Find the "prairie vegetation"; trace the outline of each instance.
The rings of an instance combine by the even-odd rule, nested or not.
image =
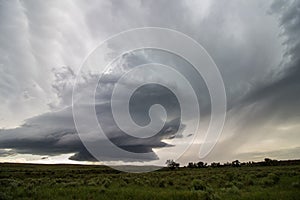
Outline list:
[[[110,199],[176,199],[180,200],[187,199],[295,199],[299,199],[300,195],[300,165],[296,164],[292,165],[274,166],[248,166],[234,167],[230,166],[216,167],[207,166],[202,163],[194,165],[190,164],[190,167],[184,167],[172,169],[166,168],[150,173],[136,173],[138,174],[120,172],[104,166],[64,165],[42,165],[20,164],[0,164],[0,199]]]

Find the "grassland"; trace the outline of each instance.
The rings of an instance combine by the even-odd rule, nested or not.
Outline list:
[[[296,199],[300,199],[300,165],[282,166],[260,166],[250,167],[246,166],[242,167],[203,168],[197,169],[182,168],[173,170],[165,169],[149,173],[143,173],[137,174],[120,172],[103,166],[58,165],[4,164],[0,164],[0,199],[110,199],[176,199],[180,200],[189,199]]]

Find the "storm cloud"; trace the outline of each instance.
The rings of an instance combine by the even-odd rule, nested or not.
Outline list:
[[[166,108],[168,116],[167,121],[161,131],[154,136],[146,139],[135,138],[124,133],[116,124],[112,115],[110,102],[113,86],[118,80],[122,74],[115,72],[111,72],[99,80],[98,77],[91,74],[86,74],[84,82],[79,86],[85,91],[79,95],[85,96],[86,92],[92,90],[95,84],[101,83],[101,87],[96,91],[96,103],[95,107],[99,123],[107,134],[107,137],[117,146],[127,151],[138,153],[153,153],[149,156],[131,157],[120,157],[108,148],[106,138],[92,141],[98,144],[103,151],[102,155],[104,160],[129,161],[145,161],[158,159],[152,149],[165,147],[169,145],[160,140],[176,137],[181,137],[178,135],[180,120],[180,111],[179,104],[175,96],[168,90],[159,86],[151,85],[138,89],[133,95],[133,99],[130,103],[132,117],[137,120],[141,124],[147,124],[148,108],[156,102],[161,103]],[[76,153],[69,159],[88,161],[97,161],[86,149],[81,142],[76,130],[73,118],[72,107],[68,106],[60,110],[46,113],[26,120],[24,124],[17,128],[13,129],[4,129],[0,130],[1,136],[0,147],[6,149],[13,149],[17,153],[41,155],[56,155],[70,153]],[[69,99],[69,96],[72,92],[73,87],[65,80],[62,84],[62,79],[66,80],[74,78],[74,73],[69,67],[65,67],[59,72],[55,72],[57,82],[53,86],[62,100],[61,104],[66,104],[65,98]],[[126,58],[121,58],[124,60],[128,59],[128,62],[123,61],[124,63],[117,62],[118,66],[114,69],[125,69],[129,70],[128,63],[132,57],[137,55],[132,54]],[[83,117],[89,121],[89,115]],[[7,150],[4,155],[9,155]],[[141,105],[140,101],[144,102]]]
[[[287,158],[296,158],[299,154],[299,145],[300,93],[300,61],[299,57],[300,41],[298,36],[300,32],[299,26],[300,22],[300,15],[299,11],[300,5],[299,1],[275,1],[270,8],[269,13],[277,18],[279,27],[281,28],[280,38],[282,38],[284,49],[282,60],[278,68],[273,70],[262,80],[253,83],[248,93],[229,108],[228,115],[227,131],[232,131],[219,145],[213,154],[220,159],[222,159],[222,155],[216,155],[219,150],[228,146],[226,154],[232,158],[251,159],[261,159],[264,157],[271,156],[283,159],[285,154]]]
[[[299,37],[300,18],[298,1],[200,1],[182,1],[176,2],[164,0],[159,2],[149,1],[92,1],[88,3],[84,1],[64,1],[38,2],[30,1],[0,1],[0,112],[0,149],[13,149],[0,151],[0,156],[9,156],[15,154],[54,155],[74,153],[70,159],[95,161],[81,142],[75,127],[72,112],[72,93],[76,75],[85,57],[101,42],[111,35],[132,28],[151,26],[170,28],[180,31],[190,36],[204,46],[219,68],[225,84],[228,103],[227,119],[222,136],[212,153],[207,157],[207,161],[236,159],[250,159],[261,152],[272,152],[281,149],[298,149],[299,137],[298,133],[300,88],[300,44]],[[139,124],[147,124],[148,120],[147,110],[151,104],[160,102],[169,110],[167,122],[159,134],[147,140],[135,139],[125,135],[112,120],[109,101],[113,87],[122,74],[132,66],[152,62],[158,62],[173,66],[191,80],[192,87],[196,90],[201,110],[201,116],[205,122],[210,116],[210,97],[203,80],[195,74],[189,63],[169,53],[149,50],[131,53],[116,61],[114,70],[98,80],[99,74],[87,73],[82,82],[82,95],[95,84],[101,84],[96,93],[96,109],[99,122],[103,124],[112,142],[122,149],[133,152],[151,152],[151,157],[129,158],[120,158],[108,151],[103,155],[103,160],[128,161],[148,161],[160,159],[153,149],[171,147],[163,140],[181,136],[176,135],[180,113],[176,100],[169,91],[152,85],[137,93],[131,104],[132,118]],[[197,150],[191,148],[183,158],[183,162],[197,158]],[[105,148],[105,142],[98,139],[97,143]],[[200,130],[206,130],[208,124],[204,123]],[[196,142],[199,146],[203,141],[196,137]],[[154,96],[149,97],[150,90]]]

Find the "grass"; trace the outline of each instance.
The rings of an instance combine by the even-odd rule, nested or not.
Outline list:
[[[286,166],[240,167],[206,168],[194,169],[184,168],[173,170],[165,169],[149,173],[145,173],[135,174],[116,171],[107,167],[101,166],[63,165],[41,165],[19,164],[0,164],[0,199],[110,199],[108,200],[119,199],[184,199],[299,199],[300,195],[300,165]]]

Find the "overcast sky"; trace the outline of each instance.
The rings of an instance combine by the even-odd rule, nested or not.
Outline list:
[[[129,29],[152,26],[174,29],[192,37],[204,47],[217,65],[223,78],[227,97],[227,115],[225,125],[218,143],[209,155],[202,160],[209,162],[216,161],[226,162],[235,159],[246,160],[260,160],[266,157],[278,159],[291,159],[300,157],[300,78],[300,1],[268,0],[242,1],[238,0],[222,1],[213,0],[193,1],[146,1],[142,0],[114,1],[92,1],[76,0],[56,1],[14,0],[8,1],[0,0],[0,154],[0,161],[53,163],[60,162],[86,162],[95,160],[85,148],[79,138],[74,123],[72,111],[72,94],[77,72],[86,57],[102,42],[110,36]],[[165,107],[168,115],[165,125],[156,136],[146,140],[132,138],[122,132],[116,125],[111,115],[111,108],[107,103],[112,94],[113,87],[121,76],[136,65],[154,62],[172,65],[191,80],[192,87],[196,88],[204,127],[200,127],[199,135],[205,131],[210,114],[210,103],[208,91],[203,80],[195,75],[189,63],[167,52],[148,50],[141,50],[124,55],[112,64],[112,69],[98,80],[99,74],[87,73],[79,87],[84,91],[93,90],[92,85],[99,84],[96,91],[96,110],[99,122],[110,135],[110,140],[121,149],[137,153],[149,153],[136,158],[115,156],[113,152],[107,151],[103,153],[103,161],[117,163],[137,161],[150,163],[155,160],[164,160],[175,156],[162,150],[187,141],[190,135],[188,131],[189,123],[179,127],[180,113],[178,102],[171,91],[153,84],[136,92],[131,104],[132,118],[141,125],[148,124],[147,111],[152,104],[159,103]],[[179,160],[184,164],[188,161],[197,161],[202,140],[200,136],[196,136],[195,142]],[[156,71],[151,69],[139,77],[131,78],[132,83],[147,79],[157,80]],[[181,82],[176,80],[173,87],[182,86]],[[99,144],[105,150],[105,141],[99,140]],[[82,118],[90,117],[82,113]],[[179,130],[182,135],[174,135]],[[176,142],[168,143],[171,138]]]

